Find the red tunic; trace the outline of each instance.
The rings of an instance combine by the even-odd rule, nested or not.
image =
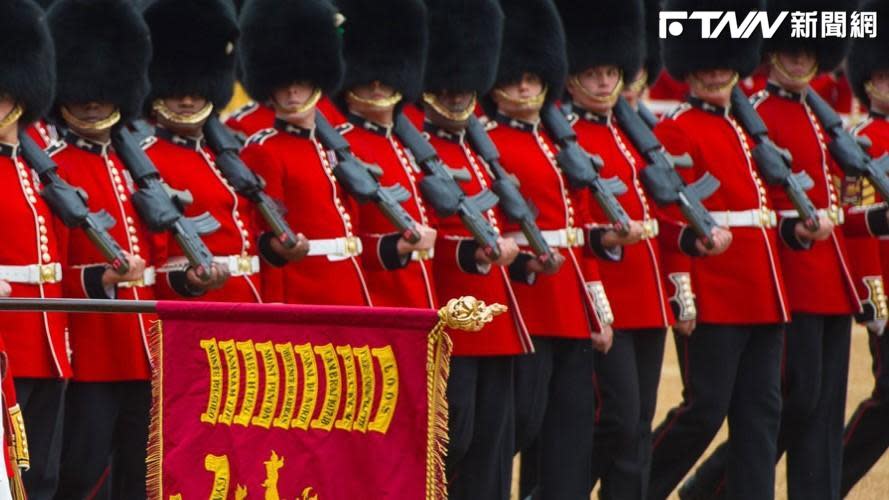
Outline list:
[[[165,182],[174,189],[191,192],[194,202],[185,208],[185,215],[190,217],[209,212],[222,226],[213,233],[201,237],[214,257],[250,257],[258,255],[253,218],[254,209],[249,201],[238,195],[215,165],[215,156],[204,142],[175,135],[163,128],[158,128],[156,137],[146,146],[146,152],[157,168]],[[261,303],[259,272],[237,275],[233,274],[221,289],[209,291],[197,298],[204,301]],[[183,257],[182,249],[168,232],[152,234],[155,257],[160,266],[164,266],[169,260]],[[167,300],[182,300],[183,296],[172,287],[169,273],[161,271],[156,288],[159,298]]]
[[[0,143],[0,209],[8,235],[0,249],[0,266],[63,265],[65,257],[49,208],[38,194],[41,186],[37,177],[19,156],[18,147]],[[68,315],[59,313],[3,312],[0,316],[0,334],[5,344],[11,370],[20,378],[67,378],[72,375],[66,348]],[[11,283],[11,298],[60,298],[63,294],[61,281],[38,284]]]
[[[405,267],[393,268],[390,262],[398,236],[393,231],[393,226],[378,208],[370,203],[359,206],[358,217],[358,231],[364,246],[363,260],[369,288],[374,305],[394,307],[437,308],[431,262],[427,259],[411,260]],[[399,183],[409,191],[412,198],[402,204],[408,212],[420,224],[432,225],[431,216],[420,195],[418,184],[421,172],[404,147],[390,129],[350,115],[350,122],[342,124],[339,128],[344,137],[348,140],[355,155],[365,162],[378,165],[383,171],[380,182],[384,187]]]
[[[236,110],[227,118],[225,123],[228,127],[242,135],[245,139],[262,130],[272,127],[275,120],[275,114],[272,108],[254,101],[251,101]]]
[[[733,240],[728,250],[719,256],[691,259],[691,279],[697,298],[698,322],[721,324],[762,324],[786,322],[789,318],[789,308],[779,261],[777,232],[774,228],[754,227],[732,227]],[[690,183],[709,171],[721,182],[720,188],[703,203],[710,211],[727,211],[770,210],[772,206],[750,153],[751,140],[726,110],[695,101],[695,106],[685,103],[658,124],[654,131],[667,150],[674,155],[690,154],[695,165],[690,169],[681,169],[681,173]]]
[[[134,187],[130,177],[109,144],[104,145],[78,137],[69,131],[63,141],[50,148],[50,154],[59,166],[59,175],[74,186],[82,189],[88,194],[90,210],[106,210],[117,222],[108,232],[126,252],[143,257],[148,267],[155,264],[147,244],[146,233],[130,200]],[[83,382],[97,382],[139,380],[150,380],[151,370],[148,334],[155,315],[139,314],[111,314],[86,313],[70,315],[69,321],[74,379]],[[65,270],[64,286],[66,297],[110,298],[101,285],[101,275],[106,267],[104,259],[82,230],[65,230],[59,221],[57,230],[66,236],[67,262]],[[124,300],[155,300],[152,287],[132,282],[129,286],[117,286],[116,298]]]
[[[778,248],[792,312],[818,314],[851,314],[859,310],[858,299],[846,256],[845,237],[839,226],[826,241],[813,241],[809,249],[800,251],[791,227],[783,228],[783,224],[794,225],[799,219],[782,186],[770,186],[769,191],[773,204],[778,213],[778,221],[784,243]],[[814,187],[806,192],[816,208],[836,214],[840,212],[839,197],[834,177],[843,175],[827,151],[825,131],[800,94],[791,94],[771,84],[754,97],[753,103],[769,130],[769,134],[776,145],[789,151],[793,159],[793,171],[804,171],[814,180]]]
[[[523,192],[540,211],[537,222],[542,231],[555,231],[583,227],[593,223],[589,213],[589,197],[587,192],[571,189],[555,162],[556,149],[549,137],[537,126],[498,115],[489,125],[489,135],[500,151],[503,167],[517,177]],[[592,333],[601,331],[603,324],[608,324],[611,311],[604,293],[594,298],[589,292],[590,288],[602,289],[597,264],[592,253],[575,247],[554,249],[566,257],[566,262],[556,275],[538,275],[534,285],[518,284],[514,287],[529,331],[535,336],[574,338],[589,338]],[[507,224],[505,233],[520,231],[515,224]]]
[[[636,244],[622,247],[622,259],[616,262],[607,260],[599,261],[599,269],[615,315],[614,327],[621,329],[664,328],[670,326],[674,320],[668,302],[660,260],[660,248],[653,232],[649,232],[644,240]],[[601,175],[606,178],[617,177],[629,188],[618,200],[630,218],[649,228],[656,227],[655,215],[639,180],[639,172],[646,164],[617,124],[610,118],[576,109],[574,128],[580,145],[588,151],[594,152],[604,160],[604,166]],[[591,214],[596,225],[609,226],[609,221],[598,204],[591,200]]]
[[[264,130],[252,136],[242,153],[243,160],[265,180],[267,193],[274,199],[282,201],[286,206],[286,219],[295,232],[301,232],[310,240],[356,237],[353,229],[357,223],[355,201],[345,194],[333,176],[331,157],[310,131],[276,121],[276,127]],[[311,304],[346,305],[372,305],[361,258],[353,255],[342,258],[329,258],[323,255],[308,256],[297,263],[288,263],[283,267],[263,266],[262,273],[263,295],[266,301]]]

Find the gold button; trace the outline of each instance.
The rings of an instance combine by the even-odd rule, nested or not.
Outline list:
[[[41,215],[42,216],[38,216],[37,219],[40,224],[44,224],[45,222],[45,218]]]
[[[248,249],[251,245],[249,240],[245,240],[243,245],[244,249]]]
[[[49,249],[48,244],[45,243],[40,245],[40,251],[43,253],[48,253]]]
[[[46,227],[40,224],[39,229],[40,234],[44,235],[48,233],[48,231]]]
[[[119,197],[119,199],[121,202],[125,202],[127,201],[127,197],[125,195],[121,194]]]
[[[30,196],[29,195],[28,200],[31,204],[36,204],[37,200],[34,196]]]
[[[133,251],[134,252],[138,254],[141,250],[139,245],[135,244],[131,246]]]
[[[51,256],[48,252],[44,252],[42,255],[42,257],[43,261],[47,262],[51,261]]]

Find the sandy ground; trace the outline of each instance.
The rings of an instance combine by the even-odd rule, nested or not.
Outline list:
[[[868,397],[873,388],[873,379],[870,372],[871,362],[867,341],[867,335],[863,328],[857,327],[853,333],[849,388],[847,403],[847,417],[854,411],[860,401]],[[668,336],[665,359],[662,374],[655,424],[661,421],[669,409],[681,400],[681,381],[672,337]],[[864,479],[861,480],[846,498],[850,500],[884,500],[889,497],[889,454],[887,452]],[[778,466],[776,489],[776,499],[786,499],[786,486],[783,459]],[[711,446],[711,449],[724,440],[727,434],[727,429],[724,425],[718,437]],[[517,499],[517,486],[514,480],[513,491],[513,499]],[[887,422],[887,432],[889,432],[889,422]],[[598,498],[594,491],[593,498]],[[679,496],[673,495],[671,499]]]

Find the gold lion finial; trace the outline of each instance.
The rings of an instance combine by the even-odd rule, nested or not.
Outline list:
[[[495,317],[509,310],[505,305],[499,304],[486,305],[484,301],[479,300],[471,296],[464,296],[449,300],[446,306],[440,309],[438,313],[441,321],[445,323],[448,328],[472,332],[478,332]]]

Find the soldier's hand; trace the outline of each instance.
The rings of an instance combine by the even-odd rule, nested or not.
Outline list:
[[[493,264],[503,266],[509,266],[515,259],[519,252],[518,246],[513,238],[499,238],[497,240],[500,257],[496,259],[491,259],[489,255],[486,253],[484,248],[478,248],[475,253],[476,261],[483,264]]]
[[[708,248],[700,238],[695,243],[696,247],[699,253],[704,256],[715,256],[721,254],[727,250],[732,241],[732,233],[728,228],[722,227],[715,227],[711,234],[711,240],[713,243],[713,248]]]
[[[410,243],[402,237],[397,241],[397,250],[400,255],[407,255],[417,250],[430,250],[434,247],[437,235],[437,231],[429,226],[417,224],[416,230],[420,237],[419,241],[415,243]]]
[[[190,288],[201,291],[213,290],[221,288],[230,277],[230,273],[227,268],[216,263],[212,263],[209,273],[209,279],[205,281],[198,275],[193,267],[189,267],[186,272],[186,279]]]
[[[12,291],[11,286],[7,281],[1,280],[0,281],[0,297],[8,297],[10,296]]]
[[[310,247],[309,241],[303,233],[296,234],[296,245],[292,248],[287,248],[276,238],[270,238],[270,246],[275,253],[289,262],[293,262],[301,260],[308,254]]]
[[[681,335],[686,336],[690,336],[694,330],[696,326],[696,320],[692,319],[692,320],[677,321],[675,325],[673,326],[673,330]]]
[[[527,272],[534,273],[552,275],[556,274],[560,270],[566,259],[560,252],[554,251],[549,261],[545,262],[541,261],[539,258],[535,258],[528,261],[527,266]]]
[[[146,266],[144,259],[137,255],[134,255],[124,252],[129,268],[128,272],[122,275],[110,268],[105,270],[102,276],[102,285],[107,288],[125,282],[137,281],[143,279]]]
[[[603,353],[608,353],[612,346],[613,342],[613,331],[611,326],[603,326],[601,332],[593,333],[592,338],[592,342],[594,349]]]
[[[622,235],[616,231],[610,229],[602,234],[601,241],[602,245],[607,248],[613,248],[619,246],[625,246],[637,243],[641,240],[644,234],[643,225],[637,221],[630,221],[629,230],[626,235]]]
[[[814,231],[809,230],[802,221],[796,223],[794,230],[796,237],[802,241],[822,241],[830,237],[834,229],[834,223],[828,216],[819,216],[819,226],[818,230]]]

